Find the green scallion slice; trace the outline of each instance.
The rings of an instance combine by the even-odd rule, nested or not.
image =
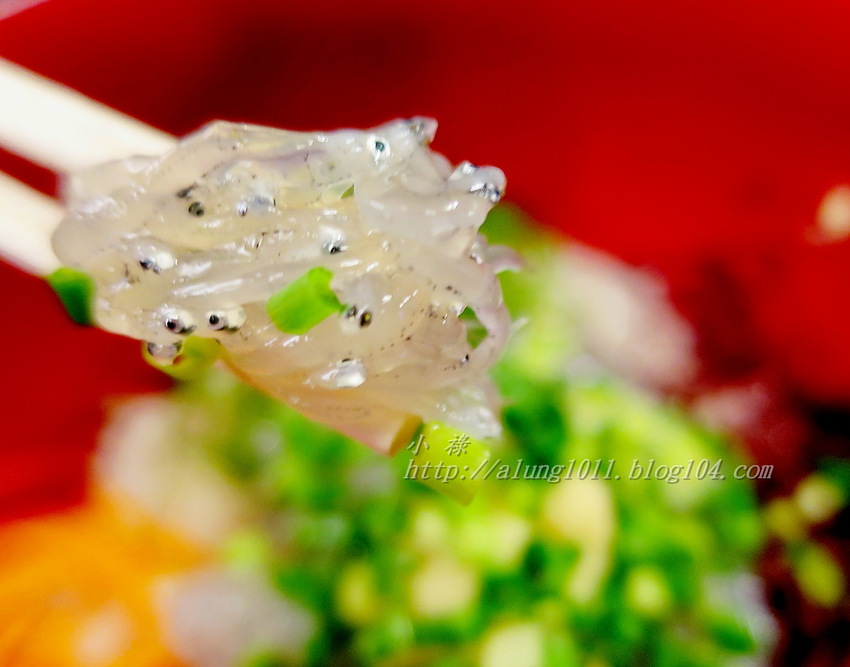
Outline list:
[[[484,480],[490,455],[490,451],[486,444],[453,427],[437,422],[426,422],[408,446],[413,453],[408,466],[406,477],[416,479],[433,489],[465,505],[471,502]]]
[[[266,304],[267,313],[277,328],[286,333],[301,335],[305,333],[329,316],[343,310],[343,306],[329,285],[334,274],[330,270],[316,266],[269,298]]]
[[[55,292],[71,318],[76,324],[90,327],[93,323],[92,307],[94,295],[94,283],[92,279],[87,273],[67,267],[60,267],[47,277],[47,282]]]
[[[179,355],[171,365],[164,365],[151,357],[146,344],[142,345],[143,356],[148,363],[178,380],[185,381],[197,378],[215,362],[221,354],[221,346],[217,340],[195,336],[189,336],[184,341]]]

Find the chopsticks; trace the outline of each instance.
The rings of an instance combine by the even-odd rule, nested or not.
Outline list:
[[[75,91],[6,61],[0,59],[0,142],[9,150],[57,172],[71,173],[109,160],[128,157],[135,154],[152,155],[163,153],[174,145],[175,138],[90,99]]]
[[[29,273],[36,275],[47,275],[57,268],[59,263],[51,247],[50,240],[53,231],[63,217],[63,210],[57,201],[38,192],[0,172],[0,257]]]
[[[0,146],[59,174],[70,174],[106,161],[138,155],[162,154],[174,145],[175,138],[66,87],[0,58]],[[28,272],[41,276],[50,272],[59,265],[50,246],[50,236],[63,215],[59,203],[0,172],[0,256]]]

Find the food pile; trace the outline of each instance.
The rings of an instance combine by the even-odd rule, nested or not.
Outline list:
[[[391,122],[373,129],[309,133],[217,122],[180,141],[174,149],[159,157],[137,157],[100,166],[72,178],[66,194],[68,214],[52,238],[56,253],[66,266],[52,281],[67,291],[76,279],[89,282],[93,295],[92,317],[99,327],[144,341],[150,360],[165,365],[219,353],[242,378],[313,418],[390,455],[406,444],[423,421],[448,424],[478,439],[499,435],[498,400],[487,373],[505,345],[510,325],[495,273],[515,264],[507,250],[489,247],[477,231],[505,188],[502,171],[465,162],[455,167],[428,147],[437,129],[433,119],[416,118]],[[471,346],[464,315],[483,327],[486,334]]]
[[[490,241],[519,247],[533,271],[501,275],[506,304],[520,326],[493,374],[506,403],[501,415],[504,433],[490,454],[522,474],[487,478],[468,508],[451,498],[457,481],[407,479],[412,465],[429,457],[463,465],[468,452],[432,445],[428,453],[405,447],[395,459],[385,458],[213,367],[163,397],[135,399],[122,408],[104,435],[91,483],[96,492],[87,509],[37,522],[39,529],[12,524],[0,543],[24,545],[5,559],[0,589],[9,588],[34,566],[33,552],[98,553],[115,565],[104,569],[100,558],[39,559],[53,577],[31,576],[40,585],[15,598],[15,611],[27,610],[10,655],[37,655],[41,666],[84,664],[79,656],[100,656],[97,664],[312,665],[340,664],[510,667],[572,665],[718,665],[744,658],[763,659],[775,638],[754,565],[766,532],[750,480],[616,480],[576,470],[571,481],[550,472],[571,460],[654,460],[660,465],[722,459],[730,471],[741,460],[726,440],[699,426],[674,407],[620,383],[586,358],[577,341],[560,285],[565,262],[560,243],[540,234],[514,210],[498,207],[484,227]],[[55,654],[31,639],[61,621],[66,642],[55,644]],[[92,582],[97,570],[97,596],[79,582]],[[55,599],[87,601],[56,607]],[[96,521],[97,531],[82,528]]]

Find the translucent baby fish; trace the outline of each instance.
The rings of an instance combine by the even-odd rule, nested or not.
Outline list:
[[[436,130],[435,120],[396,120],[373,129],[306,133],[217,121],[182,140],[167,154],[108,163],[72,178],[66,190],[68,214],[53,236],[54,251],[66,266],[89,274],[94,284],[93,318],[100,327],[144,341],[150,357],[163,365],[178,357],[187,337],[212,338],[220,344],[224,361],[243,379],[307,415],[390,455],[410,439],[422,421],[443,422],[481,439],[499,434],[498,401],[487,372],[503,350],[510,324],[495,271],[510,262],[489,263],[486,243],[477,231],[505,188],[502,171],[465,162],[456,167],[428,147]],[[467,338],[467,327],[473,322],[487,333],[475,346]]]

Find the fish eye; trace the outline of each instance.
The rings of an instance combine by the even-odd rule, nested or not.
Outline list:
[[[180,335],[186,335],[192,333],[196,328],[194,323],[188,314],[180,312],[172,312],[166,316],[162,323],[169,332]]]
[[[194,216],[199,217],[203,216],[205,214],[205,210],[203,206],[200,202],[195,201],[189,205],[188,210],[189,213]]]
[[[331,242],[327,243],[323,246],[324,251],[328,254],[337,254],[346,250],[348,246],[341,240],[336,240]]]
[[[369,141],[369,147],[372,154],[375,159],[382,159],[388,156],[390,152],[390,148],[388,144],[384,139],[377,137],[372,137]]]
[[[207,323],[210,329],[214,331],[220,331],[224,330],[231,331],[235,331],[241,327],[246,318],[246,314],[242,308],[233,308],[228,310],[219,310],[207,313],[206,318]]]

